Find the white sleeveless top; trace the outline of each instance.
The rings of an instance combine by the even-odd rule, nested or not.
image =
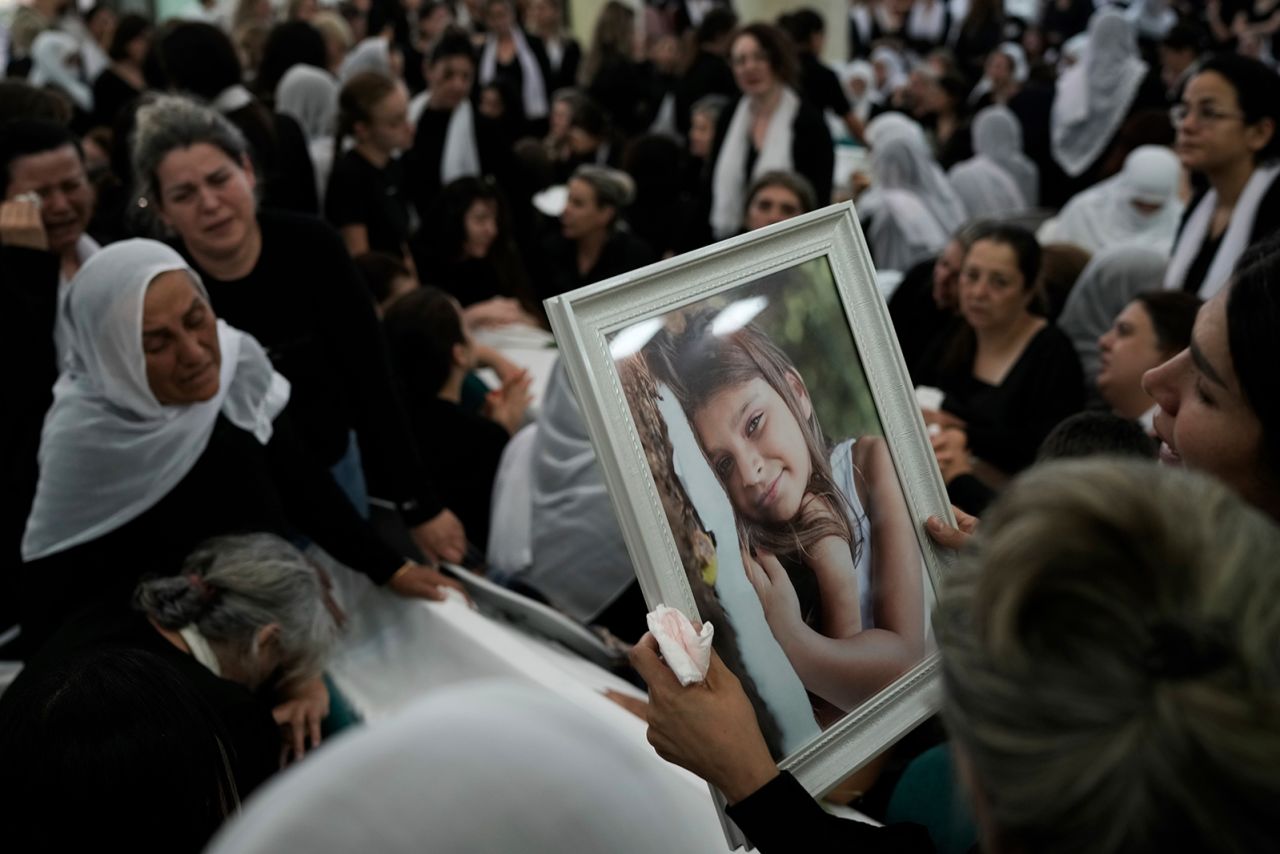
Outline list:
[[[831,453],[830,460],[834,482],[848,502],[847,510],[850,526],[856,542],[861,543],[861,549],[855,552],[855,571],[858,585],[862,626],[864,630],[875,627],[870,567],[872,547],[869,517],[862,506],[855,487],[852,451],[856,439],[851,438],[838,443]]]

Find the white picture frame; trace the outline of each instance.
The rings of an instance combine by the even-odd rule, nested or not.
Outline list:
[[[777,288],[779,306],[787,287],[823,288],[821,260],[825,260],[838,311],[823,308],[829,324],[847,327],[849,343],[840,343],[838,329],[828,341],[805,340],[803,345],[836,360],[846,345],[861,363],[864,382],[911,521],[920,553],[925,637],[930,640],[929,618],[937,589],[954,555],[935,546],[923,530],[928,516],[954,521],[947,495],[853,206],[847,201],[547,300],[546,309],[570,379],[575,390],[647,604],[669,604],[696,620],[703,617],[660,489],[646,450],[658,440],[641,438],[637,415],[623,383],[628,358],[652,346],[655,337],[706,306],[759,305],[756,288]],[[772,745],[779,763],[816,797],[825,794],[938,710],[940,695],[937,653],[929,646],[921,659],[884,688],[845,713],[835,722],[796,742],[804,727],[779,727]],[[706,482],[687,451],[687,440],[670,408],[671,387],[659,385],[656,400],[668,433],[672,470],[706,530],[702,507],[689,492],[711,493],[690,484]],[[716,556],[704,565],[717,567],[712,587],[723,605],[732,571],[746,572],[742,558],[735,567],[721,527],[711,531]],[[760,664],[743,650],[738,666],[759,671],[777,667],[777,654],[759,652]],[[777,690],[787,708],[772,715],[799,721],[793,694]],[[710,471],[717,477],[702,438],[692,437]],[[820,311],[807,296],[795,311]],[[822,368],[821,357],[809,352],[806,363]],[[721,496],[736,513],[727,484]],[[722,475],[732,462],[716,462]]]

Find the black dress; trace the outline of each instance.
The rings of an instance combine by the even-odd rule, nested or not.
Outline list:
[[[226,113],[226,117],[240,129],[250,144],[261,187],[261,202],[264,206],[310,214],[319,214],[319,202],[316,188],[317,184],[306,138],[299,124],[291,117],[278,113],[272,113],[255,100],[238,109]]]
[[[946,345],[965,322],[953,311],[939,308],[932,295],[934,258],[919,263],[908,271],[888,302],[889,311],[901,352],[913,382],[918,385],[930,382],[937,374],[940,355],[946,351]]]
[[[94,108],[92,114],[92,125],[113,128],[119,112],[143,93],[109,67],[102,71],[94,81],[93,88]]]
[[[408,203],[403,190],[403,174],[398,160],[392,159],[383,167],[376,166],[355,149],[350,149],[334,164],[325,195],[325,217],[336,229],[351,225],[363,225],[366,230],[369,249],[403,259],[409,234],[410,217]]]
[[[588,86],[587,95],[598,104],[608,117],[612,127],[626,137],[636,136],[648,129],[658,106],[652,102],[654,92],[644,65],[623,59],[616,59],[601,64]]]
[[[1280,232],[1280,179],[1275,179],[1264,195],[1256,210],[1250,231],[1249,246]],[[1180,286],[1182,290],[1192,293],[1199,291],[1225,235],[1225,231],[1216,238],[1206,235]],[[1179,227],[1178,240],[1180,241],[1188,219],[1208,191],[1203,190],[1193,196],[1187,205]]]
[[[385,583],[403,563],[403,558],[384,544],[358,515],[327,471],[305,452],[292,420],[300,413],[291,403],[276,419],[272,437],[266,445],[219,415],[205,450],[182,480],[153,506],[129,522],[97,538],[25,564],[23,575],[24,604],[23,633],[35,645],[79,606],[97,602],[124,608],[141,578],[176,574],[186,556],[205,540],[220,535],[267,531],[298,542],[302,536],[314,541],[338,561],[369,576],[375,583]]]
[[[558,232],[550,236],[544,244],[541,275],[535,279],[541,298],[545,299],[571,291],[583,286],[634,270],[656,260],[649,246],[626,229],[617,229],[608,240],[595,265],[585,275],[579,272],[577,264],[577,245]]]
[[[442,187],[441,168],[449,123],[453,115],[452,111],[434,109],[426,107],[419,118],[415,133],[413,146],[406,160],[411,199],[422,217],[426,219]],[[504,130],[504,125],[473,110],[476,149],[482,174],[494,176],[500,186],[509,187],[511,140]]]
[[[800,94],[803,100],[821,111],[829,110],[838,117],[843,117],[851,111],[851,104],[835,72],[813,54],[807,51],[800,54],[801,66]]]
[[[263,209],[257,214],[262,233],[262,252],[252,272],[236,281],[219,280],[187,256],[202,278],[216,313],[230,324],[253,335],[267,351],[276,369],[292,383],[291,405],[297,427],[309,452],[326,468],[336,464],[348,450],[351,430],[356,433],[371,494],[398,503],[406,522],[413,526],[438,514],[443,508],[425,476],[391,377],[385,341],[370,296],[336,231],[319,219]]]
[[[728,63],[722,57],[700,49],[676,88],[676,118],[678,131],[686,135],[690,127],[692,106],[703,97],[714,94],[736,99],[740,94]]]
[[[946,395],[941,407],[965,421],[969,448],[977,456],[1007,473],[1013,474],[1031,464],[1041,443],[1048,434],[1061,420],[1083,409],[1085,404],[1084,379],[1078,357],[1068,337],[1053,324],[1047,324],[1033,337],[1000,385],[994,386],[972,376],[972,359],[966,360],[960,368],[943,373],[937,384]]]

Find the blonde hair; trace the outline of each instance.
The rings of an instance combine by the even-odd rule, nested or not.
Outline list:
[[[973,550],[946,582],[933,620],[942,656],[945,692],[944,718],[989,807],[990,825],[1010,846],[1038,852],[1255,851],[1274,848],[1280,783],[1280,530],[1218,483],[1205,477],[1146,463],[1096,459],[1042,465],[1017,480],[985,518]]]

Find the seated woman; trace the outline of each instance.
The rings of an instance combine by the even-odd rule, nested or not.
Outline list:
[[[23,540],[24,633],[33,648],[77,606],[95,600],[124,605],[140,576],[173,574],[198,543],[221,533],[255,530],[310,537],[336,559],[403,594],[439,598],[446,580],[433,570],[405,560],[382,543],[346,500],[329,474],[305,453],[286,409],[291,389],[254,338],[217,320],[198,275],[173,249],[147,239],[116,243],[94,255],[77,276],[65,309],[74,329],[69,368],[59,378],[41,439],[39,482]]]
[[[418,455],[394,389],[375,312],[339,234],[318,219],[256,209],[253,193],[257,180],[242,136],[219,114],[184,98],[162,97],[140,110],[133,148],[134,171],[146,209],[173,230],[206,287],[219,314],[265,343],[277,368],[292,382],[297,426],[309,455],[334,472],[357,508],[367,503],[364,475],[377,496],[395,503],[426,558],[461,559],[465,552],[465,532],[455,516],[443,507],[420,470]]]
[[[1140,146],[1126,158],[1121,172],[1081,192],[1068,201],[1057,217],[1045,223],[1037,234],[1041,241],[1073,244],[1093,253],[1114,245],[1126,243],[1137,244],[1166,255],[1172,246],[1182,215],[1183,207],[1178,195],[1181,176],[1177,158],[1169,149],[1159,146]]]
[[[130,12],[121,16],[112,36],[108,53],[112,63],[93,80],[93,126],[114,127],[118,113],[144,92],[146,85],[142,68],[152,34],[152,24],[148,17]]]
[[[561,230],[548,241],[544,248],[544,269],[539,280],[543,289],[540,296],[546,298],[641,267],[655,260],[649,247],[631,233],[621,222],[620,213],[634,198],[634,184],[625,173],[606,167],[580,165],[569,182],[566,205],[561,218]]]
[[[399,153],[408,149],[412,141],[412,128],[408,120],[407,95],[402,85],[377,72],[360,72],[345,82],[339,94],[334,163],[325,197],[325,217],[339,231],[352,257],[373,250],[409,259],[410,208]],[[338,153],[342,143],[349,135],[356,145],[344,153]]]
[[[1198,65],[1183,91],[1182,100],[1171,111],[1177,130],[1176,151],[1183,167],[1208,185],[1199,189],[1187,205],[1189,212],[1177,238],[1164,283],[1166,288],[1186,290],[1207,299],[1223,288],[1240,256],[1249,247],[1280,229],[1280,147],[1280,106],[1274,94],[1280,90],[1280,75],[1257,60],[1230,54],[1218,54]]]
[[[298,759],[321,742],[321,723],[328,713],[329,696],[320,675],[337,632],[336,611],[315,568],[300,551],[273,534],[249,534],[214,538],[200,545],[183,563],[180,574],[143,581],[135,591],[133,608],[101,603],[79,610],[28,663],[10,690],[24,691],[29,683],[40,683],[87,649],[104,647],[145,650],[167,661],[213,715],[228,739],[225,744],[238,794],[244,799],[288,759]]]
[[[816,202],[813,190],[804,177],[797,173],[775,171],[763,174],[754,181],[748,190],[744,219],[744,231],[752,231],[774,223],[784,221],[814,209]]]
[[[534,321],[541,311],[511,235],[505,200],[500,189],[490,178],[464,177],[451,182],[438,195],[432,207],[423,212],[423,226],[411,241],[421,281],[444,289],[462,304],[472,322],[489,316],[494,322]],[[504,310],[501,305],[515,303]]]
[[[1012,474],[1031,463],[1041,442],[1058,422],[1084,407],[1084,384],[1079,361],[1067,337],[1053,325],[1031,311],[1040,264],[1040,248],[1029,231],[1015,226],[993,225],[975,235],[960,274],[959,306],[968,328],[954,338],[934,378],[916,378],[945,391],[942,411],[925,411],[925,422],[962,431],[972,453],[1002,474]]]
[[[878,269],[904,271],[941,250],[947,241],[948,229],[960,227],[964,222],[963,206],[943,177],[939,183],[931,173],[932,158],[927,152],[923,139],[904,133],[876,143],[870,159],[871,191],[864,193],[865,203],[859,203],[859,213],[866,223],[866,232],[870,250]],[[934,191],[945,187],[945,196]],[[943,216],[953,225],[944,225]],[[873,120],[868,128],[874,128],[877,120]]]
[[[773,26],[757,23],[742,27],[731,41],[730,59],[736,83],[744,96],[721,113],[712,160],[712,231],[717,240],[739,233],[742,225],[744,191],[748,184],[765,172],[779,170],[800,172],[813,186],[819,206],[830,202],[834,161],[833,143],[824,119],[817,109],[802,102],[793,88],[798,82],[799,66],[791,40]]]
[[[477,364],[477,356],[458,301],[439,288],[425,286],[399,299],[387,312],[384,324],[397,376],[414,427],[442,449],[426,461],[428,472],[451,507],[455,508],[474,544],[488,543],[490,500],[499,460],[510,436],[522,426],[530,399],[528,374],[522,371],[511,373],[501,387],[489,393],[481,415],[462,407],[463,383]]]
[[[1142,378],[1146,372],[1166,362],[1189,346],[1192,327],[1202,302],[1195,295],[1174,291],[1154,291],[1140,294],[1118,314],[1111,328],[1098,339],[1099,369],[1096,380],[1098,392],[1113,412],[1127,419],[1139,420],[1150,430],[1157,403],[1142,387]]]
[[[316,178],[318,197],[322,206],[326,189],[333,169],[339,89],[336,79],[328,72],[310,65],[298,64],[288,69],[281,78],[274,92],[275,109],[297,121],[305,135]]]
[[[514,5],[510,0],[483,0],[484,28],[487,34],[480,49],[477,81],[480,87],[496,84],[502,91],[516,136],[543,136],[547,128],[549,95],[553,88],[547,84],[551,77],[550,64],[541,40],[526,34],[519,26]]]
[[[51,28],[37,35],[31,46],[32,67],[27,79],[33,86],[51,89],[64,97],[70,102],[73,112],[72,125],[75,130],[82,132],[88,130],[94,106],[93,91],[83,78],[80,68],[80,44],[73,35]]]
[[[1022,476],[988,516],[970,554],[948,576],[934,616],[942,664],[943,710],[963,783],[974,805],[985,851],[1255,850],[1267,846],[1275,830],[1271,805],[1280,793],[1280,774],[1266,752],[1280,741],[1267,690],[1280,676],[1267,639],[1280,612],[1280,580],[1272,570],[1280,553],[1280,535],[1272,521],[1208,478],[1131,461],[1097,460],[1050,464]],[[702,775],[727,796],[730,816],[762,852],[926,852],[934,849],[920,828],[909,824],[880,828],[827,815],[771,758],[739,682],[716,657],[704,684],[683,688],[658,656],[655,640],[648,636],[632,652],[632,661],[649,686],[649,737],[659,754]]]
[[[970,217],[997,217],[1018,214],[1034,207],[1038,197],[1038,171],[1033,162],[1022,153],[1022,129],[1012,112],[1001,106],[992,106],[978,113],[972,125],[973,144],[975,156],[952,167],[948,173],[949,180],[962,201]]]

